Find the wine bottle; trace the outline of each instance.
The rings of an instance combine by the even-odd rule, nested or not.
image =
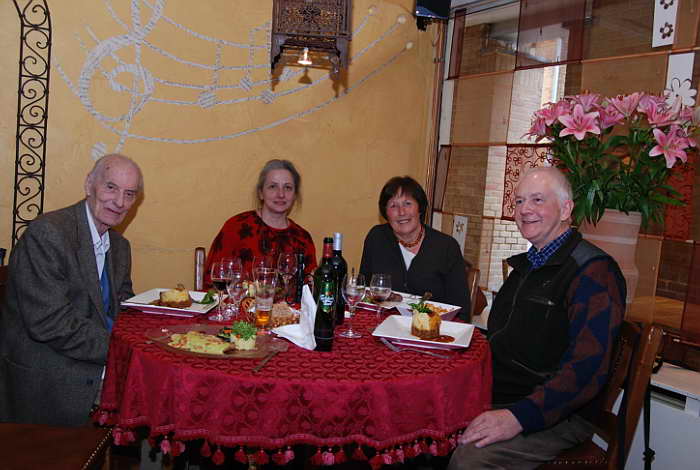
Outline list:
[[[332,347],[334,335],[335,317],[335,305],[337,290],[334,271],[330,263],[332,252],[333,239],[329,237],[324,238],[323,261],[314,273],[314,297],[317,304],[316,314],[314,328],[314,334],[317,351],[330,351]]]
[[[302,304],[301,303],[302,294],[305,277],[305,256],[303,252],[296,252],[297,269],[295,279],[295,291],[294,302],[298,305]]]
[[[343,237],[341,233],[335,232],[333,239],[333,247],[332,256],[329,261],[334,271],[336,279],[336,326],[343,324],[345,313],[345,302],[342,293],[342,284],[347,274],[347,264],[345,260],[342,256],[342,239]]]

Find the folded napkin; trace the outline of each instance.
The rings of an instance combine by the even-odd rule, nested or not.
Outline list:
[[[316,305],[308,285],[304,285],[302,292],[300,320],[298,324],[284,325],[271,330],[279,336],[287,339],[300,347],[310,350],[314,350],[316,346],[314,335],[314,328],[316,309]]]

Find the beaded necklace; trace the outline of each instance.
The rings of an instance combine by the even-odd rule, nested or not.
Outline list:
[[[404,242],[403,240],[399,239],[398,240],[400,244],[406,248],[411,248],[416,246],[422,239],[424,232],[424,227],[421,223],[421,229],[419,233],[417,238],[414,241],[410,242]]]

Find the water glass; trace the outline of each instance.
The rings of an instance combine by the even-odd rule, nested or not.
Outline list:
[[[230,280],[227,285],[227,292],[229,296],[229,305],[231,310],[227,320],[234,316],[239,310],[241,300],[247,294],[247,284],[248,280],[243,270],[242,269],[237,271],[232,271]]]

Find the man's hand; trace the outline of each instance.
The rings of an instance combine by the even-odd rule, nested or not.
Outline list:
[[[521,432],[523,428],[515,417],[509,410],[501,409],[484,412],[476,417],[458,439],[458,444],[474,443],[475,447],[480,448],[496,442],[507,440],[512,438]]]

